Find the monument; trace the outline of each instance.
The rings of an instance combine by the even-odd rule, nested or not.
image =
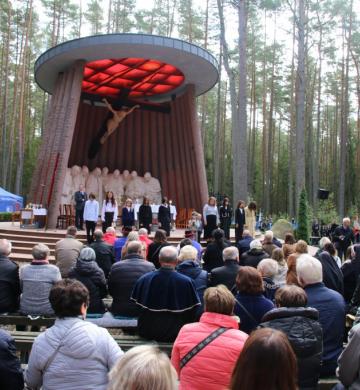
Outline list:
[[[195,99],[213,87],[218,79],[218,65],[215,58],[208,52],[200,47],[181,40],[147,34],[110,34],[82,38],[60,44],[43,53],[35,62],[35,78],[38,85],[52,96],[42,143],[32,181],[29,202],[45,204],[48,209],[48,228],[55,228],[60,204],[69,201],[70,194],[63,194],[64,182],[70,183],[68,170],[75,165],[82,168],[76,182],[86,180],[93,189],[100,187],[99,201],[103,197],[102,171],[106,166],[112,177],[106,173],[106,179],[113,181],[116,170],[122,171],[123,175],[116,188],[117,196],[121,196],[123,186],[137,196],[141,194],[139,183],[156,188],[153,192],[153,199],[157,202],[161,194],[171,198],[178,208],[195,208],[200,210],[207,199],[208,193],[200,130],[198,126]],[[135,181],[130,179],[129,172],[138,172]],[[149,179],[147,172],[160,183]],[[120,176],[116,172],[115,181]],[[103,184],[110,189],[108,182]]]

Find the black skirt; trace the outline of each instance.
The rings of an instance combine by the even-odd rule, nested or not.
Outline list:
[[[204,227],[204,238],[206,239],[211,238],[213,230],[215,230],[217,227],[217,219],[216,215],[207,215],[206,218],[207,225]]]

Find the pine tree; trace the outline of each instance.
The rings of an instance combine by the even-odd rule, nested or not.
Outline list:
[[[307,196],[305,188],[303,188],[300,194],[298,212],[298,218],[297,239],[303,240],[307,242],[309,241],[309,212],[308,207]]]

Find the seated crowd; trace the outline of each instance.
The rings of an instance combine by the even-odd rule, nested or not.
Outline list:
[[[0,330],[0,388],[23,389],[25,383],[28,389],[83,389],[86,382],[86,389],[164,389],[232,389],[277,390],[316,389],[319,378],[338,375],[337,389],[360,389],[360,348],[360,324],[350,330],[348,343],[344,349],[346,313],[355,313],[360,304],[360,244],[353,245],[344,264],[338,256],[336,246],[324,239],[315,257],[311,256],[306,241],[296,241],[291,233],[286,235],[283,245],[267,230],[263,240],[255,238],[246,229],[238,242],[232,245],[221,229],[213,230],[211,242],[203,249],[188,231],[177,247],[168,243],[165,230],[157,229],[153,242],[145,229],[135,230],[123,228],[121,237],[117,238],[115,229],[95,230],[93,243],[86,247],[76,238],[76,228],[69,227],[65,238],[59,241],[55,248],[56,265],[49,264],[49,249],[44,243],[33,246],[31,263],[20,267],[10,260],[11,242],[0,238],[0,314],[19,312],[23,315],[56,317],[55,324],[39,335],[34,342],[27,367],[23,375],[16,353],[14,341],[6,331]],[[137,346],[124,353],[107,330],[85,320],[91,314],[102,315],[107,310],[116,318],[137,319],[137,334],[146,340],[173,344],[171,360],[156,345]],[[107,309],[103,299],[109,296],[113,299]]]

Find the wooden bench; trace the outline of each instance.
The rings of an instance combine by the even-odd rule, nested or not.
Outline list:
[[[158,345],[160,349],[170,356],[172,348],[172,343],[160,343],[143,339],[138,336],[128,335],[112,335],[115,341],[116,341],[123,351],[126,351],[133,347],[146,344]],[[15,341],[16,348],[20,355],[20,359],[22,364],[26,364],[35,338],[41,333],[39,332],[32,332],[12,331],[11,334]]]
[[[36,316],[32,317],[18,314],[14,313],[15,314],[0,314],[0,325],[10,325],[26,327],[51,327],[54,323],[56,319],[55,317],[48,317]],[[103,327],[119,328],[126,332],[133,334],[137,329],[137,323],[133,324],[134,321],[126,321],[125,318],[121,320],[115,318],[114,320],[110,322],[105,320],[101,317],[97,317],[89,316],[88,321],[96,324]],[[108,322],[109,325],[106,325],[106,322]]]

